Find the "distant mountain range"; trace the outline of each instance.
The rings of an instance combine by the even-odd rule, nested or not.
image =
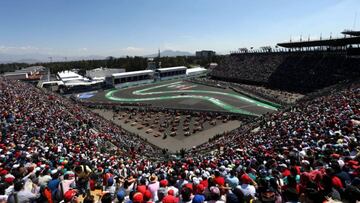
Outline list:
[[[3,63],[27,63],[32,64],[41,62],[60,61],[66,61],[87,60],[98,60],[105,59],[108,57],[96,55],[83,56],[73,57],[57,56],[42,54],[36,53],[30,54],[32,53],[26,54],[1,54],[0,52],[0,64]],[[164,50],[159,54],[163,57],[185,56],[190,56],[195,55],[189,52],[183,51]],[[145,55],[142,57],[157,57],[158,55],[156,52],[155,54]]]
[[[87,60],[99,60],[107,58],[103,56],[92,55],[88,56],[70,57],[61,56],[57,56],[42,54],[38,54],[34,53],[36,54],[0,54],[0,63],[25,63],[32,64],[42,62],[47,62],[54,61],[52,62],[61,61],[68,61]]]
[[[195,55],[189,52],[183,51],[166,50],[160,52],[161,57],[166,56],[166,57],[183,56],[190,56]],[[158,55],[158,53],[154,53],[156,54],[145,55],[144,57],[157,57]]]

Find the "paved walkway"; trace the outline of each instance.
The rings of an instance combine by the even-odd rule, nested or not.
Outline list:
[[[209,129],[199,132],[181,140],[177,139],[168,135],[166,139],[161,138],[163,136],[157,137],[152,136],[158,132],[154,131],[148,135],[146,132],[147,128],[139,130],[135,127],[131,126],[131,122],[125,124],[124,121],[117,118],[113,119],[113,111],[109,110],[97,109],[92,109],[93,112],[97,113],[104,118],[111,121],[120,126],[126,130],[137,134],[145,139],[149,142],[161,148],[167,148],[170,152],[174,152],[178,151],[183,148],[188,149],[206,142],[211,138],[218,134],[228,131],[232,130],[239,127],[241,122],[236,120],[225,123],[219,124]],[[182,135],[176,135],[179,136],[184,136]]]

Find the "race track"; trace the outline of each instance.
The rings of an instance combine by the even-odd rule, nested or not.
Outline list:
[[[184,81],[178,81],[169,83],[153,86],[142,89],[134,90],[131,94],[138,96],[145,96],[139,98],[123,97],[119,97],[114,94],[123,91],[120,89],[113,90],[106,93],[105,97],[110,100],[120,102],[125,102],[129,103],[134,102],[143,102],[161,100],[167,100],[186,99],[184,98],[203,100],[221,108],[226,111],[233,113],[238,113],[248,115],[258,116],[260,115],[237,107],[225,102],[220,99],[213,97],[213,95],[228,97],[231,97],[237,100],[274,111],[276,108],[272,106],[246,97],[238,94],[218,91],[200,90],[191,90],[190,88],[196,87],[196,85],[189,86],[183,85]],[[159,89],[163,88],[165,87],[181,87],[176,90],[153,91]]]
[[[118,103],[125,103],[129,104],[134,103],[141,103],[156,107],[189,110],[211,111],[220,112],[225,112],[256,116],[269,112],[277,111],[277,106],[249,98],[230,89],[224,89],[179,80],[177,81],[171,81],[161,82],[126,88],[114,89],[95,93],[86,93],[77,95],[79,100],[87,102],[100,103],[104,102],[107,103],[111,102]]]

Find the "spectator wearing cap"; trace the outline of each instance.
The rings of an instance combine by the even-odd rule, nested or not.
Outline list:
[[[241,185],[237,186],[237,188],[239,188],[241,190],[245,197],[248,196],[255,197],[256,192],[256,188],[252,185],[250,184],[254,181],[246,174],[243,174],[240,179],[241,181]]]
[[[8,174],[4,176],[4,182],[9,185],[13,185],[15,178],[15,176],[11,174]]]
[[[205,197],[202,195],[195,195],[192,200],[192,203],[204,203],[205,201]]]
[[[192,182],[194,186],[195,187],[200,184],[200,179],[197,177],[193,177],[192,180]]]
[[[105,191],[109,193],[113,196],[114,196],[116,189],[116,182],[113,176],[112,176],[108,178],[107,181],[107,186],[106,184],[104,192]]]
[[[5,187],[5,195],[7,195],[7,196],[13,193],[14,191],[14,181],[13,181],[9,183],[4,180],[4,183],[7,184],[3,187]]]
[[[73,189],[69,190],[64,194],[64,200],[62,200],[66,203],[78,203],[78,194],[77,190]]]
[[[148,190],[146,190],[144,196],[144,202],[149,203],[153,203],[154,201],[152,199],[152,193]]]
[[[194,194],[202,194],[203,196],[205,189],[205,187],[201,184],[197,184],[199,185],[196,185],[194,192]]]
[[[116,197],[119,203],[125,202],[124,201],[126,196],[126,192],[124,188],[121,188],[117,191],[116,196]]]
[[[202,194],[202,193],[204,190],[205,189],[203,185],[201,183],[200,185],[200,180],[202,180],[197,177],[193,177],[192,180],[193,184],[192,186],[192,190],[193,194]]]
[[[183,188],[185,188],[185,187],[189,189],[190,189],[191,193],[193,193],[194,186],[193,188],[194,185],[191,183],[188,183],[184,185]]]
[[[157,193],[160,187],[159,180],[158,182],[158,177],[154,174],[152,174],[149,179],[150,180],[150,184],[148,186],[148,190],[151,192],[153,201],[158,201],[158,197]]]
[[[160,181],[159,182],[160,187],[158,191],[157,190],[158,201],[161,201],[163,199],[167,192],[168,181],[165,179],[163,179]]]
[[[134,203],[143,203],[144,199],[144,195],[140,192],[136,192],[133,194],[132,201]]]
[[[168,191],[168,194],[162,199],[162,203],[178,203],[179,201],[179,199],[178,198],[174,196],[174,190],[172,190]]]

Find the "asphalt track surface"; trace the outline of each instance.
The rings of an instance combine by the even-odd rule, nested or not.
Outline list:
[[[259,116],[265,113],[276,111],[277,108],[265,103],[249,98],[230,89],[223,89],[189,82],[179,80],[181,81],[169,81],[139,86],[111,90],[98,93],[92,97],[83,100],[93,102],[136,103],[142,103],[149,104],[154,107],[171,108],[187,109],[236,113],[248,115]]]

